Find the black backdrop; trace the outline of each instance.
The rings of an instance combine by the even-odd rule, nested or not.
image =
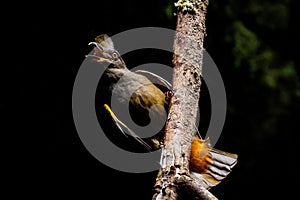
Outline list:
[[[34,5],[27,2],[23,4],[11,5],[10,16],[18,16],[13,21],[9,21],[8,32],[13,39],[10,45],[13,49],[13,57],[10,61],[17,84],[12,84],[14,90],[6,90],[9,96],[14,93],[18,95],[12,102],[17,109],[12,112],[11,108],[4,107],[8,101],[3,101],[2,108],[10,112],[9,118],[16,120],[14,113],[18,113],[19,124],[11,127],[19,132],[29,133],[25,129],[34,130],[37,134],[26,134],[21,138],[33,136],[34,146],[26,145],[33,148],[33,160],[28,161],[27,155],[22,155],[27,160],[21,164],[27,166],[24,170],[19,169],[21,175],[27,175],[23,178],[14,179],[15,183],[21,180],[20,186],[25,188],[27,194],[41,198],[50,196],[54,198],[75,198],[116,199],[150,199],[153,193],[152,189],[157,172],[141,174],[133,174],[116,171],[102,164],[89,154],[80,140],[74,125],[72,115],[72,89],[76,74],[85,56],[91,49],[87,44],[98,34],[105,33],[112,35],[133,28],[149,26],[175,29],[175,19],[167,19],[164,14],[164,7],[168,3],[163,1],[101,1],[95,2],[90,1],[65,3],[43,2]],[[247,75],[245,71],[236,71],[230,68],[226,68],[227,50],[225,45],[217,49],[215,41],[219,44],[218,33],[212,31],[222,16],[217,13],[210,13],[209,9],[207,21],[208,33],[205,45],[219,67],[224,80],[228,98],[228,103],[238,108],[248,105],[240,113],[227,116],[226,123],[220,139],[217,144],[218,148],[239,154],[239,162],[232,172],[222,183],[211,191],[221,199],[251,199],[276,195],[280,196],[284,190],[290,195],[286,178],[291,176],[287,173],[297,169],[292,152],[296,152],[296,147],[288,137],[292,136],[296,139],[300,137],[290,132],[284,134],[278,132],[274,136],[261,140],[248,139],[249,133],[242,132],[250,126],[249,119],[253,119],[252,113],[263,109],[256,100],[263,91],[257,92],[257,97],[245,98],[245,94],[239,99],[240,84]],[[150,55],[146,60],[141,56],[129,56],[126,62],[128,66],[165,59],[157,57],[152,61]],[[294,110],[285,122],[291,131],[298,127],[294,124],[300,119],[297,114],[299,110]],[[244,81],[243,86],[250,84]],[[203,96],[207,95],[204,88]]]

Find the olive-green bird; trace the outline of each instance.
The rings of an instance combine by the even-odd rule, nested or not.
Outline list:
[[[106,89],[116,103],[113,112],[108,104],[109,102],[104,103],[104,108],[106,109],[116,125],[122,132],[125,135],[135,140],[149,151],[156,150],[160,148],[163,143],[164,137],[164,125],[166,121],[166,117],[170,96],[172,89],[170,83],[164,79],[148,71],[140,70],[133,72],[128,69],[120,55],[114,48],[112,40],[105,34],[95,37],[95,42],[89,43],[94,46],[93,52],[86,56],[99,64],[105,62],[109,64],[103,76],[108,79],[109,85]],[[237,155],[218,150],[211,147],[208,139],[204,140],[196,136],[192,142],[190,158],[190,164],[191,176],[198,180],[200,184],[209,189],[222,181],[231,171],[237,162]],[[132,117],[137,124],[144,126],[151,122],[160,125],[160,129],[157,133],[150,137],[144,138],[138,135],[129,125],[127,117]],[[122,109],[127,108],[129,103],[129,111],[131,115],[122,117]],[[116,112],[120,107],[121,112]]]

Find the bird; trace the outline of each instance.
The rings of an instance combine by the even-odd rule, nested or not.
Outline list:
[[[106,34],[102,34],[95,37],[94,41],[88,44],[93,46],[93,50],[85,56],[94,62],[100,65],[104,63],[109,64],[103,75],[108,84],[104,88],[108,96],[113,95],[113,88],[118,87],[117,91],[116,100],[119,106],[124,107],[129,106],[129,111],[131,116],[138,125],[143,126],[147,125],[152,120],[162,121],[165,122],[169,107],[170,99],[173,93],[171,84],[163,78],[149,71],[142,70],[130,71],[127,67],[119,52],[114,47],[112,39]],[[202,186],[208,189],[218,184],[230,173],[232,169],[237,163],[237,155],[216,149],[210,146],[209,138],[202,140],[200,133],[194,137],[191,146],[190,160],[189,164],[192,176],[200,182]],[[127,138],[133,139],[147,151],[154,151],[162,148],[164,144],[164,127],[161,128],[159,132],[148,138],[142,138],[133,130],[127,124],[120,114],[117,116],[116,112],[112,110],[108,102],[104,102],[103,107],[107,112],[115,125],[121,132]],[[118,84],[121,80],[123,82]]]

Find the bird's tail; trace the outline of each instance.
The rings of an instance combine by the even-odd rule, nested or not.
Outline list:
[[[208,189],[218,184],[231,172],[233,167],[237,164],[237,154],[234,154],[219,150],[210,147],[209,139],[203,140],[197,137],[195,137],[193,141],[192,146],[190,161],[191,176],[197,180],[201,185]]]

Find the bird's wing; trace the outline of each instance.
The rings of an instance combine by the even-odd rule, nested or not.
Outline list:
[[[172,86],[171,83],[170,83],[166,80],[158,75],[148,71],[142,70],[136,70],[135,73],[142,75],[148,78],[149,80],[160,88],[159,86],[162,86],[168,89],[168,90],[172,90]]]
[[[146,142],[133,131],[128,127],[121,121],[118,119],[111,109],[107,104],[104,104],[104,108],[107,110],[110,115],[112,119],[115,123],[116,125],[123,134],[128,137],[129,136],[133,137],[134,139],[142,145],[149,151],[153,150],[152,149]]]

